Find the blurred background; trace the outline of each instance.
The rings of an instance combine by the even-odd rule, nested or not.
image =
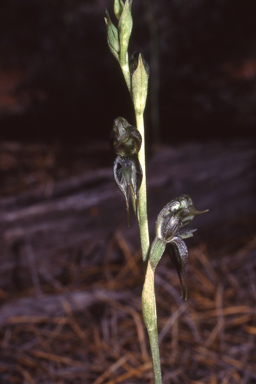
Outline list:
[[[109,8],[113,21],[114,17],[111,1],[95,0],[10,0],[1,3],[0,22],[0,115],[1,139],[10,140],[80,143],[86,143],[90,140],[107,140],[114,118],[120,115],[134,123],[132,105],[117,63],[107,47],[104,18],[105,8]],[[213,0],[173,1],[161,0],[154,2],[145,0],[133,2],[133,11],[135,21],[129,51],[141,51],[151,66],[150,89],[146,113],[147,141],[157,143],[164,142],[172,143],[189,140],[202,140],[240,138],[254,135],[256,119],[256,39],[255,19],[256,5],[254,0],[243,2],[239,0]]]

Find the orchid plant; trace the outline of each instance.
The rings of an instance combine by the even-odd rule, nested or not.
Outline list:
[[[136,122],[136,127],[132,126],[125,118],[119,117],[114,120],[113,129],[111,133],[111,141],[112,147],[116,154],[113,171],[115,181],[125,198],[128,224],[129,226],[129,191],[133,207],[139,226],[143,261],[145,266],[145,280],[142,295],[142,304],[143,316],[149,337],[152,356],[155,384],[162,384],[157,325],[157,320],[154,281],[156,267],[166,250],[167,251],[177,271],[181,285],[181,296],[187,299],[187,287],[185,275],[185,269],[188,259],[188,251],[184,239],[192,237],[195,230],[185,228],[196,215],[203,213],[208,211],[199,212],[195,209],[191,198],[187,195],[183,195],[171,201],[162,209],[157,218],[155,229],[155,238],[150,248],[147,209],[146,168],[145,155],[144,112],[147,97],[149,73],[149,66],[141,53],[133,53],[129,59],[128,48],[133,25],[133,20],[131,12],[132,0],[114,0],[114,12],[118,22],[118,28],[113,24],[107,10],[106,12],[107,40],[111,52],[119,63],[133,103]]]

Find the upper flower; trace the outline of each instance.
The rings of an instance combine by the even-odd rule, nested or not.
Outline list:
[[[114,120],[113,129],[111,133],[111,145],[118,156],[119,155],[125,157],[129,157],[133,155],[138,153],[141,147],[142,140],[141,135],[137,128],[129,124],[127,120],[121,117],[119,117]]]

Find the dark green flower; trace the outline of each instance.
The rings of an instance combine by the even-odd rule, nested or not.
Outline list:
[[[142,140],[141,135],[137,128],[129,124],[127,120],[121,117],[119,117],[114,120],[113,129],[111,133],[111,145],[117,155],[119,155],[122,157],[129,157],[134,155],[138,153],[141,147]]]
[[[207,212],[209,210],[201,211],[197,211],[194,206],[191,198],[187,195],[182,195],[169,203],[162,209],[157,218],[156,225],[156,237],[152,245],[149,260],[152,264],[152,267],[155,269],[166,248],[176,269],[181,283],[181,296],[182,298],[185,290],[185,299],[187,299],[187,286],[185,276],[185,270],[188,260],[188,249],[183,239],[185,239],[193,236],[194,229],[183,228],[191,222],[196,215]]]
[[[191,198],[187,195],[182,195],[168,203],[161,211],[158,216],[156,223],[156,234],[159,239],[161,239],[167,243],[171,241],[178,231],[182,234],[181,238],[185,238],[193,236],[189,230],[188,231],[184,229],[181,232],[181,228],[182,228],[190,223],[196,215],[207,212],[208,211],[197,211],[194,206]]]

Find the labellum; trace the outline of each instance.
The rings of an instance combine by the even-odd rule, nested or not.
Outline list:
[[[142,170],[140,164],[138,160],[137,154],[135,154],[131,157],[125,157],[117,156],[114,163],[114,177],[117,184],[124,196],[126,201],[126,205],[128,225],[129,227],[129,186],[134,198],[134,207],[136,216],[138,217],[138,204],[139,190],[141,185],[142,179]]]
[[[138,159],[138,153],[141,147],[142,139],[140,134],[136,127],[129,124],[127,120],[121,117],[117,117],[114,121],[113,129],[111,133],[110,143],[117,156],[114,163],[114,177],[117,184],[124,196],[126,201],[126,205],[128,224],[129,227],[129,187],[131,192],[134,209],[136,215],[138,218],[138,207],[139,191],[141,184],[143,175],[141,166]]]

